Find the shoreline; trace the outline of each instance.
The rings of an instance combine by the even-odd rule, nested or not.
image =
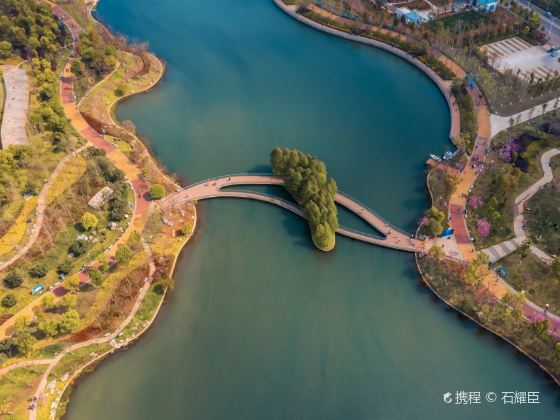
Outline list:
[[[334,28],[323,25],[315,21],[297,13],[293,8],[286,4],[281,0],[272,0],[275,5],[289,16],[313,29],[348,41],[355,42],[368,46],[383,50],[400,58],[407,62],[419,70],[426,76],[432,80],[445,99],[450,112],[450,129],[449,140],[453,139],[459,132],[460,122],[460,117],[457,103],[451,90],[451,86],[444,80],[433,70],[418,59],[407,53],[395,47],[373,39],[347,33]]]
[[[312,28],[328,34],[334,36],[347,40],[371,46],[378,48],[395,55],[403,59],[425,73],[435,84],[446,99],[451,115],[451,132],[455,123],[460,125],[460,121],[455,121],[455,117],[459,118],[459,114],[455,116],[453,102],[457,103],[450,90],[448,92],[445,88],[445,83],[438,74],[418,60],[401,50],[378,41],[347,33],[321,24],[297,13],[293,8],[286,4],[281,0],[272,0],[279,8],[291,17],[300,22]],[[481,327],[488,332],[508,343],[515,349],[526,357],[538,367],[560,387],[560,378],[556,378],[546,367],[541,364],[532,356],[509,339],[465,313],[462,310],[451,304],[438,293],[426,279],[425,275],[420,268],[418,261],[418,255],[416,252],[415,261],[418,272],[424,284],[427,285],[437,298],[457,313]],[[433,205],[433,196],[428,181],[429,171],[426,177],[426,184],[430,197],[431,202]]]
[[[281,0],[273,0],[278,7],[299,21],[325,33],[351,41],[375,47],[396,55],[414,66],[430,78],[435,84],[443,95],[449,107],[451,122],[450,133],[455,125],[459,126],[458,116],[453,112],[456,102],[446,82],[430,68],[412,56],[398,49],[374,40],[353,35],[331,28],[325,27],[305,17],[292,12]],[[136,343],[147,332],[157,319],[166,297],[168,290],[166,289],[152,317],[142,330],[128,341],[121,347],[113,348],[91,360],[79,368],[64,388],[56,406],[57,411],[60,400],[69,389],[71,385],[80,380],[84,374],[94,370],[109,356],[119,350],[125,350]],[[546,373],[560,386],[560,383],[547,369],[509,340],[467,315],[459,309],[449,303],[438,294],[426,280],[418,264],[418,254],[415,258],[418,271],[424,282],[440,300],[454,310],[510,344],[520,352],[526,356]],[[161,70],[159,76],[151,85],[144,89],[126,94],[114,101],[108,106],[108,110],[114,123],[122,128],[120,122],[116,116],[116,106],[135,95],[143,94],[152,90],[162,81],[167,69],[164,63],[154,54],[147,52],[161,64]],[[148,144],[135,133],[131,133],[138,141],[161,174],[177,185],[173,180],[174,176],[169,176],[164,166],[155,156]],[[169,273],[170,278],[175,274],[177,264],[184,248],[188,243],[192,243],[192,239],[198,224],[198,213],[195,206],[192,232],[189,236],[181,245],[174,257]],[[114,33],[100,21],[90,15],[93,21],[107,29],[113,37]],[[93,367],[93,369],[86,371],[87,367]]]
[[[153,90],[164,78],[167,72],[167,64],[155,54],[148,50],[144,52],[151,56],[154,60],[158,62],[160,66],[160,71],[157,78],[151,84],[142,90],[126,93],[122,96],[115,99],[112,103],[108,105],[108,113],[113,123],[122,129],[128,131],[122,126],[122,122],[117,117],[116,110],[119,105],[130,99],[134,96],[146,94]],[[167,170],[164,164],[160,161],[152,150],[148,139],[144,139],[135,132],[133,133],[129,132],[137,141],[142,148],[144,153],[149,157],[155,167],[163,178],[168,178],[176,186],[180,186],[177,181],[181,180],[181,177],[174,173]],[[90,8],[88,6],[89,16],[93,23],[102,27],[113,37],[117,36],[112,30],[99,19],[96,18],[93,14],[96,10],[98,4],[100,0],[94,0]],[[109,75],[98,83],[102,83],[106,81],[110,75]]]
[[[483,324],[457,307],[441,296],[431,284],[426,280],[426,276],[420,267],[418,259],[420,257],[415,253],[414,258],[416,267],[423,284],[428,287],[435,296],[439,299],[440,303],[444,304],[451,309],[457,314],[481,328],[486,332],[491,334],[509,344],[519,353],[526,357],[531,362],[542,371],[540,372],[549,377],[560,387],[560,378],[556,378],[550,371],[532,356],[516,344],[506,337],[489,327]],[[426,180],[426,186],[432,205],[434,201],[433,194],[428,181],[431,171],[429,171]],[[416,233],[418,235],[420,228],[418,226]]]
[[[57,413],[60,406],[60,402],[66,393],[74,389],[70,387],[78,382],[82,377],[86,373],[92,372],[107,358],[118,351],[123,351],[127,349],[138,342],[152,326],[156,320],[162,308],[169,290],[166,288],[150,320],[145,324],[141,330],[121,345],[114,347],[107,351],[98,355],[77,369],[69,380],[65,385],[51,410]],[[115,107],[125,100],[130,98],[135,95],[143,94],[148,92],[155,88],[162,80],[166,72],[167,67],[154,53],[146,52],[148,54],[160,64],[160,71],[157,78],[148,86],[140,90],[128,93],[114,100],[108,107],[109,114],[114,124],[122,128],[120,122],[116,117]],[[168,173],[162,166],[161,162],[155,158],[149,147],[134,133],[130,133],[141,146],[155,168],[159,171],[161,176],[172,184],[178,187],[180,186],[176,181],[177,177]],[[194,217],[192,231],[188,238],[186,238],[174,256],[172,265],[169,271],[169,277],[173,277],[175,272],[177,263],[182,253],[183,248],[189,243],[194,235],[198,222],[198,213],[195,205],[193,207]],[[99,25],[109,32],[111,36],[115,36],[113,32],[99,20],[95,19],[91,13],[93,9],[89,9],[89,17],[95,25]],[[111,75],[109,75],[98,83],[104,82]],[[87,370],[88,366],[93,369]],[[152,210],[156,207],[151,206]],[[139,304],[144,300],[142,299]]]

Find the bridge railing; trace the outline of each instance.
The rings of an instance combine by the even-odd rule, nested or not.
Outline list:
[[[339,194],[355,202],[365,209],[366,209],[386,224],[388,227],[410,237],[411,233],[410,233],[390,223],[378,213],[366,205],[349,194],[338,191]],[[198,182],[190,185],[184,189],[195,187],[195,186],[213,182],[226,178],[232,178],[242,176],[277,176],[272,173],[237,173],[235,174],[229,174],[207,179]],[[344,227],[346,229],[362,234],[368,235],[377,238],[378,236],[374,235],[370,235],[366,233]],[[278,197],[265,193],[258,193],[279,200],[284,200]],[[236,185],[244,185],[242,182]],[[250,191],[241,191],[244,192],[252,192]],[[289,203],[286,199],[285,201]]]
[[[243,176],[276,176],[275,174],[271,173],[237,173],[235,174],[228,174],[203,180],[189,185],[182,190],[187,189],[195,186],[216,181],[222,179],[227,178],[231,178]],[[243,185],[243,183],[241,183],[237,185]]]
[[[411,233],[407,232],[404,230],[390,223],[378,213],[363,203],[352,196],[346,193],[339,191],[338,192],[339,194],[357,203],[362,207],[372,213],[388,226],[391,229],[399,232],[405,235],[410,236],[411,236]]]
[[[247,194],[260,196],[271,199],[271,201],[284,203],[286,207],[293,208],[297,208],[303,216],[303,209],[296,203],[291,202],[287,200],[274,195],[248,190],[236,190],[235,192],[242,194]],[[354,229],[343,226],[339,226],[339,228],[351,232],[374,239],[383,241],[386,237],[383,237],[364,232]],[[210,195],[205,198],[215,197],[224,197],[217,195]],[[234,196],[231,197],[235,198]]]
[[[351,228],[343,226],[339,226],[339,229],[342,229],[351,232],[378,240],[382,241],[386,240],[386,237],[379,236],[372,234],[364,232]]]

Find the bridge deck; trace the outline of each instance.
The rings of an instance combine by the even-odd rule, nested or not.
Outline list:
[[[265,202],[276,205],[303,217],[303,211],[300,206],[283,199],[262,193],[247,191],[228,191],[222,189],[229,186],[270,185],[283,185],[283,180],[279,177],[272,175],[238,175],[226,176],[205,181],[195,184],[169,196],[160,203],[160,207],[165,210],[187,202],[221,197],[226,198],[245,198]],[[354,213],[380,232],[384,237],[379,237],[340,226],[336,233],[361,241],[377,245],[410,252],[422,252],[427,250],[426,242],[418,239],[411,240],[411,235],[392,226],[388,222],[356,200],[342,193],[336,193],[335,202]]]

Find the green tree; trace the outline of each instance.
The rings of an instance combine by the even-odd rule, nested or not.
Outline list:
[[[34,265],[29,269],[29,273],[31,277],[36,278],[41,278],[45,277],[48,271],[48,269],[47,265],[43,262],[39,262]]]
[[[304,210],[304,216],[309,225],[314,243],[319,249],[328,250],[334,248],[335,238],[335,233],[338,228],[338,214],[334,200],[337,190],[336,182],[328,176],[325,164],[315,157],[294,149],[276,148],[271,151],[270,161],[274,174],[281,177],[284,181],[284,186],[290,194]]]
[[[559,280],[560,278],[560,257],[556,257],[553,261],[552,266],[554,273]]]
[[[69,251],[75,256],[79,256],[84,254],[89,248],[89,242],[84,240],[77,240],[70,246]]]
[[[82,62],[78,60],[74,60],[71,64],[71,71],[75,76],[79,77],[83,75],[85,70]]]
[[[191,234],[192,230],[192,224],[188,222],[186,223],[184,223],[178,231],[178,233],[182,236],[187,236]]]
[[[87,212],[82,215],[81,220],[81,224],[84,230],[88,231],[94,228],[98,225],[98,219],[96,215],[90,212]]]
[[[68,276],[65,281],[65,288],[72,292],[77,291],[80,285],[79,277],[75,276]]]
[[[62,297],[61,302],[62,306],[66,307],[67,308],[74,308],[76,305],[78,296],[75,294],[71,293],[67,293]]]
[[[17,300],[14,294],[8,294],[4,296],[2,300],[2,306],[6,308],[10,308],[16,305],[17,304]]]
[[[49,294],[45,294],[42,299],[42,304],[45,308],[45,309],[49,310],[53,309],[56,305],[56,301],[55,297],[52,294],[48,293]]]
[[[27,332],[21,332],[17,334],[14,342],[18,350],[21,354],[26,355],[31,352],[36,341],[32,335]]]
[[[132,252],[130,248],[126,246],[123,246],[119,247],[116,253],[116,258],[118,263],[120,264],[127,265],[130,261],[132,257]]]
[[[431,208],[427,210],[425,214],[428,220],[428,222],[426,226],[428,231],[430,235],[435,237],[442,233],[445,227],[445,221],[446,217],[444,213],[435,207],[431,207]]]
[[[447,173],[445,176],[445,181],[447,189],[448,195],[449,195],[455,192],[457,185],[461,182],[461,178],[457,175],[453,173]]]
[[[66,275],[70,273],[72,269],[72,264],[71,260],[67,259],[65,259],[57,268],[57,273],[61,274]]]
[[[130,235],[129,239],[129,243],[133,249],[138,249],[139,246],[141,242],[142,236],[139,232],[135,231],[133,231]]]
[[[4,278],[4,283],[6,287],[11,289],[19,287],[22,284],[23,280],[22,276],[16,271],[10,271]]]
[[[58,324],[58,330],[61,335],[76,332],[79,327],[80,323],[80,317],[78,312],[74,309],[71,309],[62,315],[61,319]]]
[[[10,42],[6,41],[0,41],[0,59],[9,58],[12,53],[12,46]]]
[[[547,334],[551,327],[551,323],[549,319],[543,319],[545,320],[533,322],[531,325],[534,332],[537,337],[542,338]]]
[[[42,320],[38,323],[37,327],[45,336],[50,337],[56,337],[59,333],[58,327],[58,323],[53,319],[45,319],[47,320]]]
[[[89,277],[91,281],[94,285],[98,286],[102,285],[102,284],[104,280],[103,274],[99,270],[92,268],[89,271]]]
[[[149,189],[149,193],[152,200],[158,200],[162,199],[165,195],[165,190],[163,186],[159,184],[152,184]]]
[[[443,260],[445,256],[445,252],[444,249],[439,246],[435,245],[434,245],[428,250],[428,255],[432,258],[439,260]]]
[[[107,272],[109,269],[110,268],[109,265],[105,259],[102,259],[98,261],[99,263],[99,270],[102,272]]]

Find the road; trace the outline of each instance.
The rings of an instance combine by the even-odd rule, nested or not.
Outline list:
[[[548,34],[550,30],[550,43],[556,46],[560,46],[560,26],[558,18],[553,16],[550,18],[545,15],[546,12],[542,9],[529,1],[525,0],[517,0],[517,2],[533,11],[539,14],[541,18],[541,24],[545,29],[545,33]]]

